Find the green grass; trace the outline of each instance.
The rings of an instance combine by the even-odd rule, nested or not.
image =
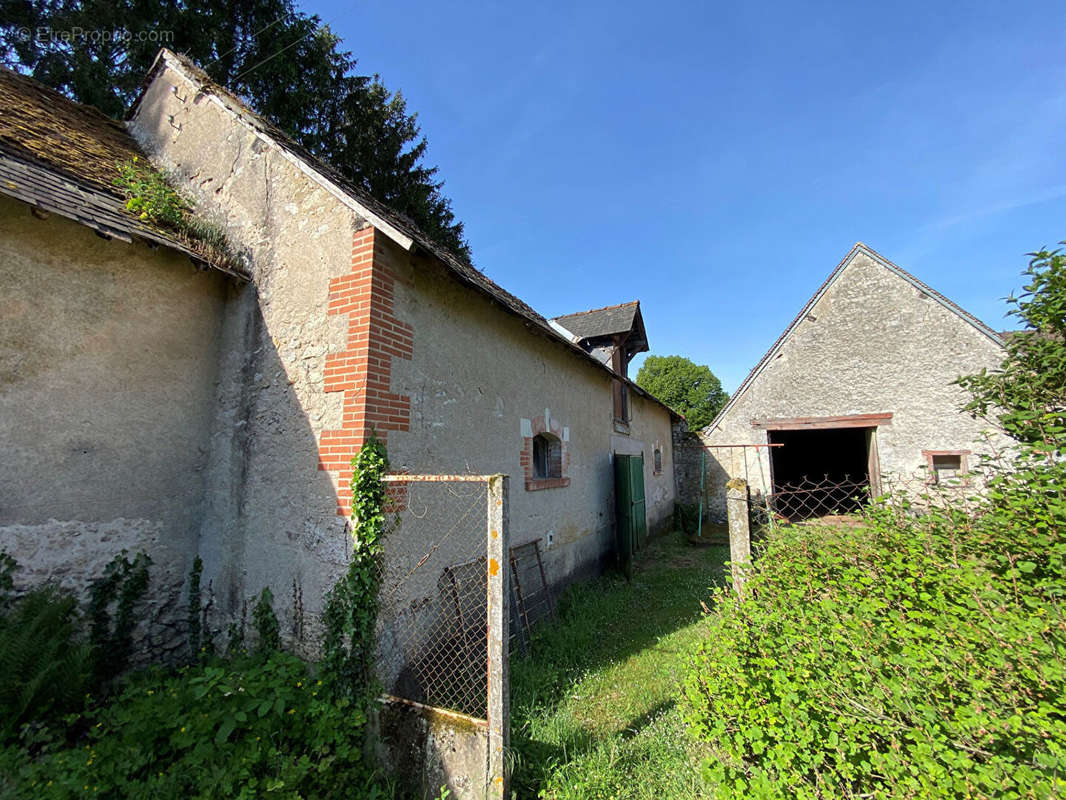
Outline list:
[[[514,789],[519,799],[542,797],[551,800],[642,798],[691,800],[706,793],[698,769],[705,750],[687,732],[676,707],[684,658],[707,627],[699,604],[708,598],[710,585],[723,580],[722,563],[728,558],[728,547],[693,547],[683,542],[679,533],[653,541],[641,556],[631,584],[614,575],[570,588],[560,600],[557,622],[543,624],[535,635],[531,656],[512,659],[512,746],[515,753]]]

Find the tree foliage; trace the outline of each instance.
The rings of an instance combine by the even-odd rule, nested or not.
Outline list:
[[[184,53],[204,68],[213,80],[247,100],[251,106],[311,152],[328,161],[375,198],[409,217],[430,237],[468,262],[470,253],[461,222],[456,220],[435,168],[424,164],[427,146],[415,114],[408,114],[403,94],[390,92],[378,77],[355,74],[356,61],[319,17],[298,11],[291,0],[182,0],[160,3],[153,0],[0,0],[0,61],[81,102],[92,105],[114,118],[124,114],[139,92],[146,73],[161,45]]]
[[[972,392],[973,399],[965,408],[975,414],[995,419],[1010,436],[1025,444],[1036,446],[1045,453],[1057,451],[1061,453],[1066,435],[1066,256],[1059,250],[1050,251],[1045,249],[1030,254],[1031,260],[1024,274],[1029,279],[1019,295],[1006,298],[1011,307],[1008,313],[1024,322],[1025,330],[1007,339],[1007,358],[998,369],[960,378],[958,383]]]
[[[699,430],[710,423],[728,400],[729,396],[722,388],[719,380],[706,365],[698,365],[683,356],[653,356],[646,359],[638,373],[636,381],[639,386],[684,415],[691,430]]]

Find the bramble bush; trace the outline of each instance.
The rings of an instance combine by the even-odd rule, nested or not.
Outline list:
[[[1033,255],[1025,296],[1012,302],[1029,329],[1028,343],[1009,348],[1003,369],[964,382],[976,396],[968,410],[994,417],[1018,442],[1011,468],[991,477],[986,495],[969,512],[945,502],[908,503],[905,497],[873,505],[857,527],[787,527],[776,529],[754,567],[742,602],[721,588],[706,639],[691,657],[683,688],[685,715],[694,733],[711,745],[714,755],[703,767],[721,797],[778,798],[1046,798],[1066,795],[1066,448],[1063,388],[1034,377],[1043,367],[1061,370],[1065,362],[1066,258],[1044,251]]]
[[[726,589],[719,590],[711,629],[691,661],[684,687],[687,719],[698,736],[713,744],[716,757],[705,766],[708,779],[721,787],[721,797],[785,798],[846,797],[1049,797],[1066,791],[1066,617],[1062,608],[1066,481],[1058,477],[1058,497],[1006,490],[998,510],[974,521],[945,510],[916,520],[882,505],[859,528],[781,528],[769,542],[750,579],[746,600],[737,603]]]
[[[258,798],[324,798],[359,789],[364,797],[385,796],[373,780],[363,754],[364,713],[346,698],[334,698],[299,658],[276,650],[263,659],[251,656],[184,668],[174,672],[154,670],[138,674],[112,701],[89,710],[77,721],[87,732],[73,743],[48,743],[35,759],[23,757],[20,764],[9,751],[6,767],[17,775],[18,785],[25,795],[43,798]]]

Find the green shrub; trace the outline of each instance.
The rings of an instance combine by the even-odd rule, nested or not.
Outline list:
[[[86,713],[83,721],[88,733],[75,747],[56,747],[33,761],[25,757],[15,766],[17,787],[23,795],[44,798],[229,798],[383,796],[363,758],[364,713],[353,702],[329,697],[304,663],[294,656],[275,651],[268,656],[193,666],[174,672],[150,671],[136,676],[111,702]]]
[[[257,634],[256,647],[256,653],[263,654],[278,650],[281,646],[279,622],[273,608],[273,595],[268,586],[264,587],[257,599],[252,612],[253,625]]]
[[[1066,612],[1060,604],[1066,583],[1066,468],[1045,464],[997,480],[991,499],[975,519],[949,509],[918,516],[884,506],[875,509],[861,528],[782,528],[775,533],[754,570],[743,603],[720,590],[710,632],[691,661],[684,687],[687,721],[716,752],[704,769],[724,797],[782,798],[849,797],[1051,797],[1066,792]]]

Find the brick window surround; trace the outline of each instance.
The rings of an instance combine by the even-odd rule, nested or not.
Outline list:
[[[523,436],[523,448],[519,459],[523,470],[526,491],[536,491],[557,488],[564,488],[570,486],[570,479],[567,474],[569,465],[569,443],[564,435],[562,423],[549,414],[548,425],[545,424],[545,414],[530,419],[529,436]],[[549,434],[558,440],[560,449],[559,456],[559,477],[536,478],[534,466],[534,438],[542,434]]]
[[[369,226],[354,232],[349,273],[329,281],[327,315],[344,315],[349,320],[345,350],[326,354],[324,377],[324,392],[343,392],[342,426],[338,429],[323,431],[319,438],[319,468],[334,475],[339,515],[348,516],[351,510],[351,461],[372,432],[386,444],[390,431],[408,431],[410,426],[410,397],[391,392],[391,366],[394,358],[411,359],[413,351],[413,328],[395,317],[393,308],[395,275],[390,266],[390,255],[386,241]],[[394,505],[403,506],[406,484],[392,482],[389,486],[389,495]]]
[[[936,485],[940,483],[939,469],[950,469],[955,472],[958,480],[958,485],[967,486],[971,483],[967,478],[961,477],[968,473],[968,457],[972,454],[970,450],[921,450],[926,460],[927,474],[926,485]],[[951,463],[958,462],[958,468],[946,466],[946,462]]]

